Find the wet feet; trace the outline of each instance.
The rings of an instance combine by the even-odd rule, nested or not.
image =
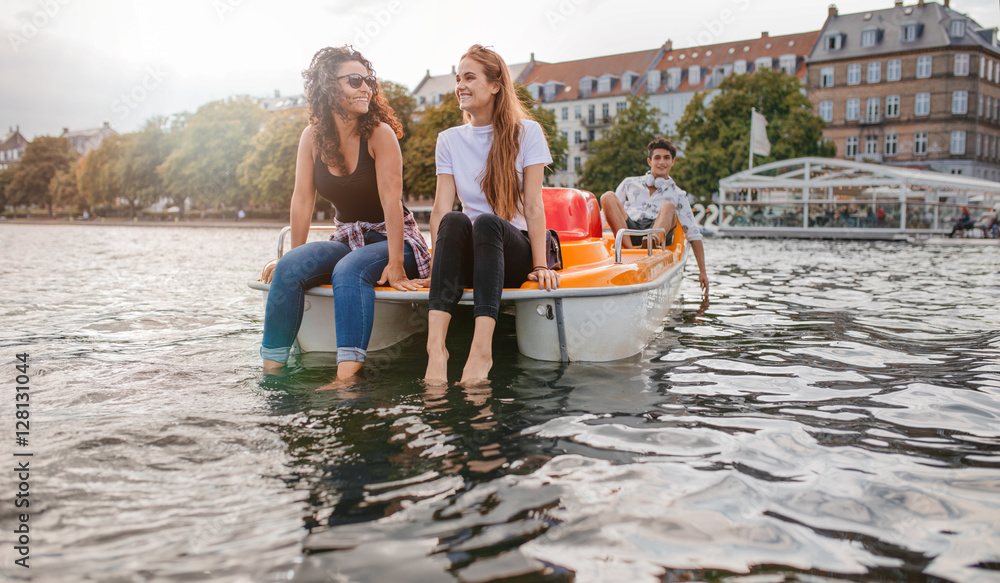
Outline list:
[[[428,349],[428,363],[424,379],[427,384],[436,385],[447,384],[447,364],[449,355],[447,349],[434,350]]]

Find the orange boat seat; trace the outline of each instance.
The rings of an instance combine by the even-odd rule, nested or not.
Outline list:
[[[602,236],[602,229],[599,206],[596,198],[592,193],[572,188],[543,188],[543,201],[545,209],[546,223],[547,228],[557,230],[561,241],[575,241]]]

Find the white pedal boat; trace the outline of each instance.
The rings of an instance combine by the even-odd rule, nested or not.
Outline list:
[[[681,226],[675,228],[672,244],[656,249],[621,249],[622,236],[634,234],[651,234],[652,230],[641,231],[623,230],[614,239],[603,236],[597,201],[591,193],[573,189],[544,188],[547,227],[559,231],[565,268],[560,272],[561,287],[552,291],[540,290],[536,282],[527,282],[519,288],[504,288],[500,311],[513,306],[519,351],[526,356],[545,361],[583,361],[598,362],[622,359],[639,353],[658,332],[678,293],[689,251]],[[375,317],[369,351],[387,348],[416,333],[426,331],[426,307],[429,290],[403,291],[379,287],[376,291]],[[307,290],[303,321],[297,337],[298,349],[304,352],[337,352],[332,286],[326,285]],[[249,282],[251,288],[262,291],[266,302],[269,285],[258,280]],[[285,236],[291,227],[285,227],[279,236],[278,257],[283,253]],[[461,301],[472,304],[473,292],[467,288]],[[332,226],[316,226],[313,230],[333,230]]]

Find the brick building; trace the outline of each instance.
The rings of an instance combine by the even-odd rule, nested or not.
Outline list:
[[[852,160],[883,163],[1000,180],[1000,54],[996,29],[985,29],[963,13],[951,9],[949,0],[941,4],[920,0],[912,6],[897,0],[892,8],[843,15],[833,6],[808,59],[807,90],[819,116],[829,124],[823,135],[835,143],[838,157]]]

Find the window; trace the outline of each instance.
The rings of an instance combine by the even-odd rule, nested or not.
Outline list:
[[[754,65],[756,70],[763,69],[768,69],[772,68],[772,61],[771,57],[762,57],[754,60]]]
[[[747,65],[746,61],[741,59],[734,62],[733,70],[735,74],[745,74],[747,71]]]
[[[861,34],[861,47],[871,47],[876,45],[879,39],[879,30],[875,29],[871,29],[867,30],[863,30]]]
[[[954,60],[954,76],[969,76],[969,71],[970,55],[967,53],[960,53],[955,55]]]
[[[582,170],[581,163],[581,157],[576,155],[573,159],[573,166],[572,170],[576,171],[578,170]]]
[[[904,24],[902,28],[901,40],[904,42],[912,42],[918,39],[921,32],[919,24],[915,23]]]
[[[574,108],[574,119],[582,119],[582,106],[577,104]]]
[[[845,146],[845,156],[850,157],[855,157],[858,153],[858,137],[856,136],[846,137]]]
[[[919,132],[914,135],[914,155],[926,155],[928,150],[928,132]]]
[[[610,117],[610,105],[609,103],[605,103],[603,104],[602,105],[602,118],[607,119]]]
[[[569,110],[568,106],[565,106],[561,108],[561,118],[564,122],[565,121],[569,119]]]
[[[964,20],[955,20],[951,22],[950,29],[950,37],[964,37],[966,29],[966,24]]]
[[[693,85],[697,85],[701,83],[701,66],[691,66],[688,70],[688,78],[689,84]]]
[[[596,130],[589,130],[587,131],[588,143],[594,141],[596,136],[595,131]]]
[[[884,144],[884,154],[887,156],[896,156],[898,147],[898,135],[894,133],[889,133],[885,135]]]
[[[876,83],[880,82],[881,78],[881,62],[873,62],[868,64],[867,71],[867,83]]]
[[[680,85],[682,81],[683,71],[680,67],[675,67],[667,70],[667,87],[672,90],[676,90]]]
[[[604,75],[599,78],[598,83],[598,93],[606,93],[611,91],[612,78],[608,75]]]
[[[845,116],[847,120],[857,120],[860,115],[860,99],[856,98],[851,98],[846,101],[846,107]]]
[[[581,143],[582,139],[582,132],[581,130],[578,130],[574,131],[574,144],[578,145]]]
[[[867,121],[872,122],[876,122],[879,120],[880,106],[880,98],[877,97],[867,98],[866,107],[866,112],[865,116]]]
[[[930,56],[923,56],[917,58],[917,67],[916,78],[929,78],[932,73],[932,61]]]
[[[819,105],[819,115],[823,121],[828,122],[832,122],[833,118],[833,101],[822,101]]]
[[[865,137],[865,154],[878,154],[878,137],[871,135]]]
[[[828,51],[839,51],[843,46],[844,34],[834,32],[826,35],[823,40],[825,49]]]
[[[797,58],[795,54],[788,54],[779,56],[779,68],[789,75],[795,75]]]
[[[853,64],[848,66],[847,71],[847,85],[857,85],[861,83],[861,64]]]
[[[627,108],[627,102],[623,101],[618,101],[620,102],[616,102],[616,113],[619,113],[623,111]]]
[[[966,131],[951,131],[951,137],[950,154],[965,154]]]
[[[825,67],[821,69],[820,78],[820,87],[830,87],[834,86],[834,67]]]
[[[976,147],[975,154],[977,157],[981,156],[982,150],[982,134],[977,134]],[[989,140],[987,140],[987,148],[989,148]]]
[[[588,112],[587,123],[592,124],[596,123],[596,113],[595,104],[588,104]]]
[[[886,81],[899,81],[901,78],[901,59],[895,59],[887,61],[886,76]]]
[[[952,110],[952,114],[966,114],[968,109],[968,91],[953,91]]]
[[[929,115],[930,103],[930,93],[919,93],[915,95],[915,104],[914,115],[921,116]]]
[[[986,66],[986,59],[981,56],[978,58],[979,62],[979,76],[981,79],[985,78]]]
[[[977,115],[981,118],[984,114],[984,96],[980,93],[978,96],[978,102]],[[986,107],[989,108],[989,98],[986,98]]]
[[[896,95],[886,96],[886,118],[895,118],[899,117],[900,96]]]
[[[659,90],[662,80],[662,73],[659,69],[654,69],[649,71],[647,75],[647,87],[650,92],[655,92]]]
[[[993,81],[993,61],[991,60],[987,60],[987,80],[989,81]]]

